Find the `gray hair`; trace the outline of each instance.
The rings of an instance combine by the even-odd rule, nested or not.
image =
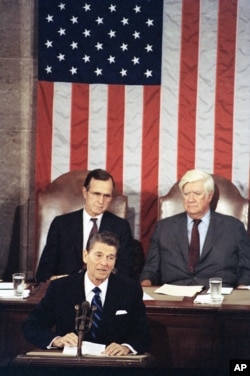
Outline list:
[[[214,193],[215,185],[212,175],[200,170],[194,169],[192,170],[188,170],[182,177],[179,182],[179,187],[182,193],[184,186],[188,183],[190,183],[198,181],[203,181],[204,183],[204,187],[207,194],[212,194]]]

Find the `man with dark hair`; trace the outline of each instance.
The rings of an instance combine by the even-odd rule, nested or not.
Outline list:
[[[84,209],[58,216],[52,222],[48,234],[46,244],[39,263],[36,275],[37,282],[41,282],[64,275],[68,275],[79,271],[83,268],[82,251],[86,247],[91,231],[108,231],[114,233],[118,237],[120,244],[120,253],[116,263],[117,273],[132,277],[133,261],[133,240],[130,227],[128,221],[117,216],[107,210],[113,196],[115,185],[113,177],[106,170],[98,169],[89,172],[85,180],[82,190],[85,203]]]
[[[97,318],[93,317],[93,323],[84,336],[84,340],[106,345],[105,354],[112,356],[119,356],[131,354],[142,354],[149,351],[150,340],[149,331],[143,300],[143,293],[140,283],[130,278],[117,275],[112,273],[115,263],[119,246],[119,240],[112,234],[107,232],[97,233],[92,237],[83,253],[83,258],[86,265],[86,272],[84,271],[50,282],[45,296],[38,305],[30,314],[22,328],[24,336],[27,340],[40,348],[48,349],[52,347],[77,346],[78,338],[75,327],[76,313],[76,307],[87,301],[91,308],[93,303],[98,313]],[[98,294],[98,302],[96,302],[96,294]]]

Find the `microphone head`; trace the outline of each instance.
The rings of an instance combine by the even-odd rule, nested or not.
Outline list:
[[[88,310],[90,307],[90,305],[88,301],[84,301],[82,304],[82,310]]]

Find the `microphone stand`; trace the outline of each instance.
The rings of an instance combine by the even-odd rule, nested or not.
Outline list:
[[[75,328],[78,334],[77,354],[77,358],[79,359],[83,357],[82,350],[82,343],[84,336],[84,334],[88,332],[90,329],[92,324],[93,318],[93,313],[95,309],[95,307],[91,308],[89,302],[85,301],[84,301],[81,306],[77,305],[75,307],[76,313],[75,324]]]

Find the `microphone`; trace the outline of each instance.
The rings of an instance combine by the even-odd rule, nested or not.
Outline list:
[[[75,330],[77,331],[78,335],[77,355],[78,359],[82,357],[82,353],[81,349],[84,333],[88,331],[88,326],[87,324],[85,328],[85,322],[86,324],[89,320],[88,314],[90,309],[90,305],[88,301],[83,301],[81,305],[75,305],[76,316],[75,321]]]
[[[85,316],[85,318],[87,314],[90,307],[90,305],[88,301],[84,301],[82,304],[82,316]]]
[[[77,303],[77,305],[75,305],[75,308],[74,306],[76,312],[75,323],[75,330],[78,331],[79,313],[80,315],[80,307]]]

